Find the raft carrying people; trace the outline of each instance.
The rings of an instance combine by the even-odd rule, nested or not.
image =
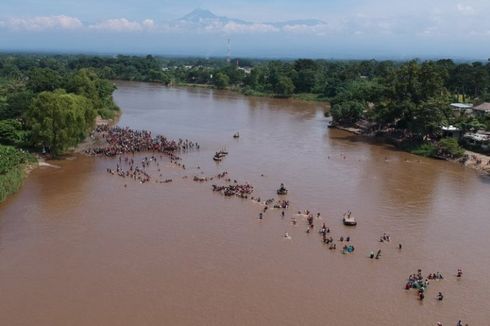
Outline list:
[[[349,211],[343,215],[343,224],[347,226],[353,226],[357,225],[357,222],[354,217],[351,216],[351,212]]]
[[[287,195],[288,191],[285,187],[283,183],[281,183],[280,187],[277,191],[277,194],[280,195]]]
[[[220,151],[216,152],[213,158],[213,160],[218,162],[222,161],[222,159],[228,155],[228,152],[226,150],[222,149]]]

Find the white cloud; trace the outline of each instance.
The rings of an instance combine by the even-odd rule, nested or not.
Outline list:
[[[155,22],[153,19],[133,20],[124,17],[104,20],[90,24],[83,24],[79,18],[67,16],[10,17],[0,20],[0,29],[30,31],[82,29],[86,32],[97,31],[136,33],[148,32],[163,34],[237,34],[265,34],[269,33],[311,36],[331,36],[346,37],[360,33],[374,37],[415,37],[421,35],[435,39],[444,36],[464,39],[468,34],[475,35],[486,35],[490,28],[490,20],[486,20],[486,13],[490,12],[490,0],[431,0],[428,4],[426,0],[411,0],[410,4],[401,0],[391,0],[388,10],[386,4],[387,0],[362,1],[354,10],[322,13],[321,20],[294,20],[289,22],[267,23],[241,21],[236,19],[228,19],[224,17],[202,20],[198,22],[178,21]]]
[[[256,23],[250,24],[242,24],[234,22],[229,22],[222,26],[223,31],[229,33],[260,33],[277,32],[280,30],[279,29],[269,24]]]
[[[113,31],[119,32],[128,31],[132,32],[137,31],[142,31],[143,29],[142,25],[138,22],[129,20],[125,18],[118,18],[116,19],[110,19],[93,24],[89,26],[89,28],[98,30]]]
[[[328,33],[332,32],[332,30],[329,25],[325,24],[308,25],[304,24],[288,24],[282,27],[282,31],[288,33],[305,34],[324,35]]]
[[[120,32],[139,32],[147,30],[152,30],[156,28],[155,22],[151,19],[146,19],[141,22],[131,21],[125,18],[118,18],[114,19],[109,19],[87,26],[91,29],[107,31]]]
[[[24,18],[16,17],[8,18],[7,20],[0,22],[0,27],[5,27],[9,29],[20,31],[39,31],[51,29],[64,29],[68,30],[80,28],[84,26],[78,18],[67,16],[61,15],[59,16],[43,16]]]
[[[150,30],[155,28],[155,22],[151,19],[146,19],[142,22],[142,26],[146,29],[149,29]]]
[[[459,12],[464,15],[469,15],[467,16],[475,15],[476,11],[475,10],[472,6],[463,4],[462,3],[458,3],[456,7]]]

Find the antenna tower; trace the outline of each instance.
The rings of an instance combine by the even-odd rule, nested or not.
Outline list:
[[[231,61],[231,41],[229,37],[227,40],[227,62],[230,63]]]

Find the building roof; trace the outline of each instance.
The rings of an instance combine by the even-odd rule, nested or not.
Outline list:
[[[442,126],[441,130],[442,129],[444,131],[460,131],[460,129],[452,125],[448,126]]]
[[[458,109],[468,109],[473,108],[473,104],[457,103],[452,103],[449,105],[453,108]]]
[[[471,133],[469,132],[464,135],[465,138],[470,138],[476,141],[483,142],[490,141],[490,133],[488,132],[480,132],[480,131],[476,133]]]
[[[474,107],[473,110],[488,112],[490,113],[490,103],[486,102],[483,103],[479,105]]]

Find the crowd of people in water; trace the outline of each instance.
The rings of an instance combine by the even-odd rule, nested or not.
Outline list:
[[[410,275],[407,280],[405,287],[406,290],[415,289],[417,290],[417,293],[419,300],[424,300],[426,291],[428,286],[429,286],[429,279],[423,277],[421,269],[418,269],[417,273],[413,274]]]
[[[107,172],[112,175],[116,175],[120,177],[135,180],[142,184],[148,183],[153,179],[148,169],[152,166],[155,166],[158,172],[160,172],[160,161],[164,159],[163,155],[154,155],[150,156],[145,156],[139,163],[135,161],[134,156],[127,156],[119,155],[118,158],[115,169],[107,168]],[[174,180],[168,178],[162,179],[163,175],[160,173],[159,178],[153,178],[155,183],[169,183]],[[185,170],[185,165],[176,160],[172,159],[171,158],[170,163],[175,165]]]
[[[152,178],[147,169],[152,165],[156,165],[158,172],[160,172],[160,162],[164,155],[170,159],[170,163],[175,165],[185,170],[186,168],[177,154],[200,149],[199,143],[184,139],[172,140],[160,135],[153,137],[151,131],[143,130],[134,130],[127,127],[123,128],[115,126],[104,125],[100,125],[91,133],[90,138],[101,145],[94,145],[85,150],[85,154],[94,156],[119,157],[115,169],[107,168],[109,174],[138,181],[142,184],[150,182]],[[141,162],[137,163],[134,156],[137,153],[152,153],[152,156],[145,156]],[[155,178],[155,183],[168,183],[174,180],[167,178],[162,180],[162,173],[159,180]]]
[[[221,193],[225,196],[230,197],[230,196],[234,196],[242,198],[247,199],[250,194],[254,191],[254,187],[248,183],[244,184],[237,184],[235,179],[235,184],[222,186],[214,184],[212,186],[213,191]]]
[[[175,153],[198,149],[200,148],[199,143],[184,139],[172,140],[160,135],[153,137],[151,131],[143,130],[134,130],[127,127],[123,128],[115,126],[104,125],[100,125],[91,133],[90,138],[101,141],[103,144],[99,146],[93,146],[87,149],[85,153],[91,155],[104,155],[108,157],[113,157],[119,155],[130,153],[134,154],[141,152],[158,152],[166,154],[172,158],[178,159]]]
[[[409,290],[414,289],[417,291],[417,296],[420,301],[424,300],[431,280],[440,281],[445,279],[441,272],[429,273],[427,277],[424,277],[421,269],[418,269],[417,273],[411,274],[407,279],[405,286],[405,290]],[[435,300],[439,301],[443,301],[444,296],[441,292],[437,292],[439,293],[435,296]],[[456,276],[458,279],[462,277],[462,269],[458,269]]]
[[[221,179],[225,178],[228,174],[229,173],[225,171],[213,177],[195,176],[194,175],[193,180],[201,183],[211,181],[215,179]],[[229,182],[232,180],[228,178],[228,179],[225,180]]]

